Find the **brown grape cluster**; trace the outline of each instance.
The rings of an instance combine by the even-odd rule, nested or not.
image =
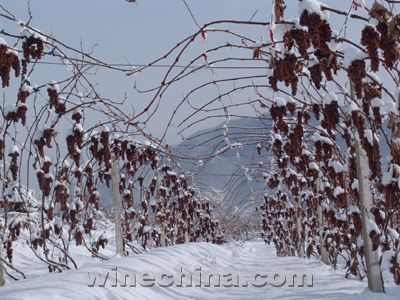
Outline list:
[[[36,146],[37,147],[39,156],[44,157],[45,155],[44,151],[44,147],[47,146],[48,148],[52,148],[52,140],[54,136],[55,132],[53,128],[47,128],[45,129],[44,129],[41,137],[34,139],[34,143]]]
[[[22,103],[26,103],[26,101],[30,94],[30,91],[26,89],[21,88],[18,93],[17,97],[18,101],[21,101]]]
[[[319,104],[315,103],[314,103],[312,107],[312,110],[317,121],[318,120],[320,119],[320,108]]]
[[[50,108],[53,108],[54,107],[56,113],[60,115],[65,114],[66,110],[66,102],[61,100],[59,97],[59,94],[56,88],[52,85],[50,85],[47,90],[49,98],[49,102]]]
[[[362,30],[361,44],[366,47],[371,61],[371,70],[375,72],[379,70],[379,57],[378,52],[380,37],[379,33],[371,26],[367,26]]]
[[[332,72],[332,70],[334,74],[336,74],[338,69],[340,68],[335,54],[332,52],[324,52],[319,49],[317,49],[314,54],[318,58],[319,62],[327,80],[333,80]]]
[[[22,45],[23,52],[24,58],[22,61],[22,74],[26,75],[27,71],[27,66],[31,59],[36,59],[38,60],[42,58],[43,53],[44,49],[44,45],[43,40],[37,37],[31,36],[26,38]]]
[[[17,121],[21,120],[22,125],[26,125],[26,117],[27,107],[23,102],[16,107],[16,109],[10,111],[5,115],[5,119],[8,121],[19,122]]]
[[[308,67],[308,69],[310,73],[311,79],[317,89],[319,89],[321,88],[322,74],[322,68],[320,64],[318,63],[310,67]]]
[[[331,41],[332,36],[332,32],[329,23],[325,20],[323,20],[319,14],[315,13],[310,13],[305,9],[300,18],[300,25],[308,27],[308,31],[313,45],[316,49],[320,49],[323,53],[329,55],[331,51],[330,50],[327,44]]]
[[[285,2],[284,0],[276,0],[275,3],[274,8],[275,20],[276,22],[280,22],[284,15],[284,11],[286,7]]]
[[[352,81],[354,85],[355,93],[357,98],[360,99],[362,98],[362,94],[363,84],[362,79],[366,77],[366,70],[365,61],[363,60],[358,59],[353,61],[352,62],[350,66],[349,66],[347,71],[349,77]]]
[[[19,152],[17,151],[12,151],[14,152],[9,153],[9,157],[11,157],[10,169],[12,176],[13,180],[16,181],[17,179],[18,172],[19,168],[18,163]]]
[[[396,256],[392,256],[391,261],[390,259],[391,265],[390,270],[393,274],[394,276],[394,280],[397,285],[400,285],[400,262],[398,261]]]
[[[294,116],[296,108],[296,103],[294,102],[288,102],[287,104],[286,102],[286,107],[292,116]]]
[[[54,194],[55,203],[60,203],[61,211],[66,211],[67,209],[67,202],[69,195],[69,191],[67,187],[63,184],[59,184],[54,188],[55,196]]]
[[[369,116],[370,112],[371,102],[374,98],[379,98],[379,100],[382,96],[382,91],[381,86],[375,83],[365,83],[364,82],[363,87],[364,96],[362,100],[363,110],[366,115]],[[379,127],[382,123],[382,117],[380,109],[380,107],[377,107],[373,106],[372,109],[373,114],[374,118],[374,124]]]
[[[304,59],[308,59],[308,53],[307,51],[311,44],[310,36],[308,32],[304,30],[300,29],[293,29],[289,31],[287,31],[284,35],[284,39],[285,45],[288,51],[290,51],[293,46],[295,40],[300,54]]]
[[[324,126],[328,131],[329,132],[333,132],[333,130],[336,130],[336,127],[339,122],[339,106],[336,100],[330,103],[323,106],[323,117],[325,122],[323,122]]]
[[[108,243],[108,239],[103,237],[104,236],[100,236],[98,240],[92,245],[92,250],[94,253],[98,253],[100,248],[100,247],[104,249],[105,247]]]
[[[388,24],[385,22],[381,22],[377,25],[376,29],[380,32],[381,36],[379,40],[379,46],[382,50],[383,52],[384,62],[386,66],[390,69],[392,69],[399,58],[398,55],[397,43],[396,39],[391,38],[389,32]]]
[[[275,67],[273,71],[273,75],[269,77],[269,82],[274,91],[278,91],[277,82],[284,82],[286,86],[291,86],[293,96],[297,95],[297,87],[298,79],[294,71],[297,69],[297,57],[293,54],[286,54],[283,59],[277,59],[276,62]]]
[[[1,43],[0,48],[0,76],[2,80],[2,87],[4,88],[9,86],[10,82],[10,75],[11,69],[13,69],[16,77],[20,76],[20,64],[18,56],[13,52],[9,50],[7,46]]]
[[[50,195],[51,191],[51,187],[53,180],[53,178],[50,173],[51,162],[47,160],[46,159],[43,163],[42,168],[37,171],[37,178],[39,183],[39,187],[40,189],[43,193],[44,197],[48,197]]]

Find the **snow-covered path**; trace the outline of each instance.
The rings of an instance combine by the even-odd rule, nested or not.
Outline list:
[[[261,241],[254,241],[243,244],[232,244],[221,246],[203,243],[195,243],[151,250],[147,253],[126,258],[114,258],[106,262],[97,262],[92,259],[81,265],[80,269],[59,274],[43,274],[27,280],[11,283],[0,289],[0,300],[23,299],[140,299],[342,299],[399,299],[399,293],[396,288],[389,289],[389,295],[378,297],[366,291],[366,281],[345,280],[342,271],[335,271],[315,260],[302,260],[296,257],[284,258],[276,257],[274,248],[265,244]],[[198,274],[201,272],[195,269],[201,267],[204,276],[209,272],[223,276],[231,272],[240,276],[240,287],[204,287],[182,287],[176,286],[179,282],[179,267],[193,271],[193,285],[199,282]],[[245,279],[254,277],[256,273],[270,276],[274,274],[287,275],[288,279],[293,273],[313,275],[313,287],[289,287],[289,280],[281,287],[273,287],[284,281],[267,279],[258,277],[255,284],[268,283],[262,287],[254,287],[251,283],[247,287],[243,286]],[[124,275],[138,273],[143,271],[174,276],[174,284],[168,287],[163,287],[158,284],[148,287],[140,286],[138,276],[136,287],[126,286],[122,287]],[[164,276],[160,284],[168,284],[172,281]],[[93,284],[95,273],[99,274],[93,287],[88,286]],[[118,272],[118,283],[115,288],[115,276]],[[221,280],[221,285],[226,285],[226,281]],[[183,278],[184,285],[190,283]],[[108,271],[110,276],[104,281]]]

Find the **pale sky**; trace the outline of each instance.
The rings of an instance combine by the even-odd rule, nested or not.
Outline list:
[[[78,49],[82,43],[85,50],[89,50],[94,46],[94,56],[111,63],[123,63],[127,61],[134,65],[147,63],[160,56],[182,39],[195,32],[197,28],[186,9],[182,0],[139,0],[137,4],[128,3],[122,0],[30,0],[33,17],[31,25],[43,32],[54,34],[58,39]],[[219,19],[235,19],[248,20],[257,11],[254,20],[261,21],[269,21],[271,16],[271,1],[265,0],[186,0],[200,25]],[[127,77],[120,73],[100,71],[95,79],[99,84],[99,90],[110,98],[121,99],[126,92],[128,96],[127,110],[139,110],[149,101],[149,96],[138,95],[133,88],[134,80],[142,88],[156,85],[160,80],[160,74],[166,69],[155,69],[137,77]],[[188,89],[187,85],[177,85],[162,100],[157,118],[149,126],[147,130],[158,136],[162,133],[173,109]],[[22,20],[27,20],[27,1],[19,0],[2,0],[2,5]],[[50,81],[49,74],[55,79],[66,71],[63,66],[46,66],[43,70],[38,72],[35,78],[30,78],[34,83],[43,80]],[[352,0],[329,0],[323,2],[345,10],[350,7]],[[222,119],[214,119],[200,124],[184,134],[186,136],[197,130],[221,123]],[[286,12],[289,17],[296,17],[298,0],[286,0],[288,7]],[[181,142],[181,138],[177,136],[178,129],[172,127],[167,136],[167,142],[174,144]],[[211,90],[194,99],[194,103],[201,104],[216,94]],[[249,32],[250,36],[256,40],[268,40],[267,28],[264,32]],[[179,115],[180,121],[192,110],[188,107],[183,107]],[[249,96],[243,93],[228,101],[245,101]],[[193,55],[201,53],[203,45],[199,44],[193,48]],[[212,80],[209,72],[204,71],[199,77],[205,80]],[[208,47],[215,42],[225,42],[210,36]],[[245,114],[251,111],[231,110],[232,114]],[[264,71],[255,71],[259,74],[265,74]]]

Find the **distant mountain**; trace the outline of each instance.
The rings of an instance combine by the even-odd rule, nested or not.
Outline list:
[[[184,157],[190,157],[191,159],[184,160],[183,164],[185,169],[192,172],[201,189],[219,204],[218,207],[224,212],[240,211],[250,212],[255,210],[255,205],[251,205],[252,200],[256,198],[260,199],[265,185],[262,173],[258,167],[256,172],[253,167],[258,166],[260,162],[267,163],[270,155],[266,148],[270,135],[271,123],[270,119],[246,118],[237,118],[221,124],[215,127],[197,132],[185,140],[174,148],[174,154]],[[262,144],[261,155],[258,154],[257,147],[258,142]],[[251,167],[246,169],[247,164]]]

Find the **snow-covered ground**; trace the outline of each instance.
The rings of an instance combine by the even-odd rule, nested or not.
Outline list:
[[[0,290],[0,300],[21,299],[169,299],[313,299],[400,299],[400,288],[388,287],[386,295],[377,296],[366,289],[366,281],[346,280],[342,270],[336,271],[315,260],[302,260],[296,257],[276,257],[273,246],[266,245],[263,241],[257,240],[242,244],[232,243],[222,246],[205,243],[194,243],[154,249],[136,256],[124,257],[115,257],[107,261],[100,262],[93,259],[79,260],[80,269],[56,274],[35,274],[29,279],[16,282],[10,282]],[[289,287],[293,274],[313,276],[312,287],[308,276],[305,287]],[[220,287],[217,287],[217,277],[211,278],[211,287],[206,287],[209,272],[221,276]],[[193,286],[189,287],[189,271],[193,273],[192,282]],[[130,275],[125,288],[123,278],[128,274]],[[270,277],[255,277],[257,273]],[[136,286],[133,286],[133,279],[136,273]],[[148,288],[140,284],[154,285]],[[247,287],[242,285],[247,281],[249,282]],[[146,282],[140,282],[144,279],[151,280]],[[282,277],[272,278],[276,274]],[[114,281],[117,273],[118,281]],[[234,287],[238,282],[240,286]],[[165,287],[159,285],[171,285]],[[200,272],[203,277],[199,278]],[[258,287],[253,285],[263,285]]]

